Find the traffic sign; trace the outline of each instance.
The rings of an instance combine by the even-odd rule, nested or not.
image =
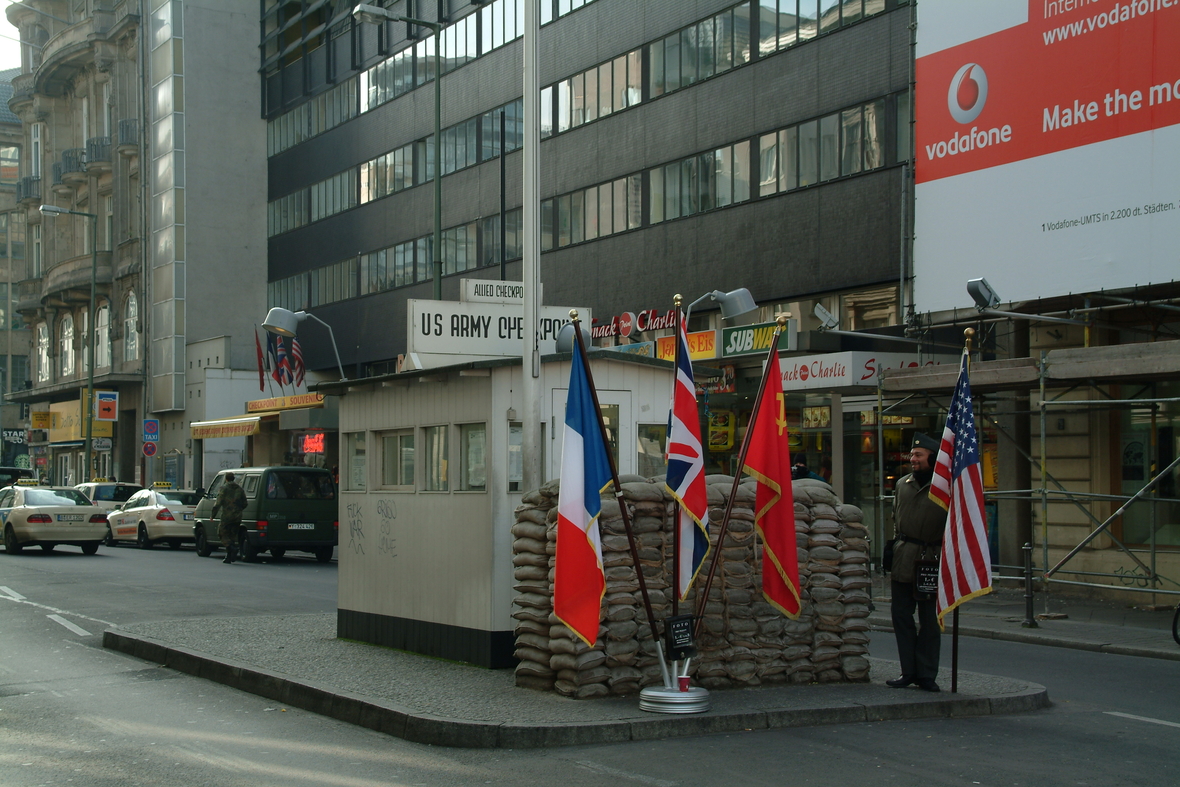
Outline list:
[[[160,424],[158,419],[144,419],[143,424],[143,440],[145,443],[150,442],[158,442],[159,438]]]
[[[157,444],[153,442],[145,442],[142,447],[142,451],[145,457],[153,457],[157,451]]]
[[[118,392],[114,391],[100,391],[95,393],[96,399],[96,419],[104,421],[118,421]]]

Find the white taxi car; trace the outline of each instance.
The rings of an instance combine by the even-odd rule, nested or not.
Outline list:
[[[193,543],[193,512],[200,498],[198,493],[192,490],[178,490],[165,487],[155,486],[148,489],[142,489],[108,515],[112,542],[135,541],[140,548],[147,549],[162,541],[175,550],[184,542]]]
[[[62,544],[77,546],[87,555],[95,554],[107,531],[107,514],[74,488],[20,485],[0,488],[0,520],[2,524],[5,549],[8,554],[20,554],[25,546],[37,545],[47,552]]]
[[[109,481],[102,478],[78,484],[74,488],[86,495],[93,503],[109,513],[125,502],[136,492],[142,489],[141,485],[137,484]]]

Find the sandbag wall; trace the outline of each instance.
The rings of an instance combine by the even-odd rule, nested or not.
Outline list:
[[[754,483],[740,485],[697,645],[700,652],[689,667],[695,683],[709,689],[781,683],[866,681],[870,670],[867,659],[869,599],[868,538],[859,508],[841,504],[828,484],[812,479],[793,482],[797,545],[803,606],[799,619],[793,622],[764,601],[761,592],[762,547],[754,528]],[[593,649],[586,646],[551,614],[559,482],[554,480],[524,497],[513,526],[514,554],[517,685],[580,698],[632,694],[662,680],[620,511],[613,495],[602,499],[601,529],[606,586],[598,641]],[[620,479],[637,540],[640,561],[657,621],[669,615],[672,597],[672,528],[676,506],[659,479],[648,480],[633,476]],[[733,483],[732,476],[707,476],[713,552],[717,550],[718,527]],[[697,589],[703,586],[708,561],[687,601],[680,603],[681,614],[695,611]]]

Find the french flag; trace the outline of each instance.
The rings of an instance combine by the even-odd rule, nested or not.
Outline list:
[[[554,615],[590,647],[596,643],[600,621],[600,609],[605,587],[598,518],[601,512],[600,493],[613,481],[607,446],[604,442],[599,413],[590,388],[585,356],[580,348],[573,354],[565,418],[559,496],[554,587]]]
[[[679,504],[678,523],[678,548],[676,570],[679,599],[684,601],[709,551],[707,494],[704,479],[704,461],[694,378],[690,358],[685,325],[681,314],[676,357],[677,373],[670,416],[670,426],[667,447],[667,463],[666,488]]]

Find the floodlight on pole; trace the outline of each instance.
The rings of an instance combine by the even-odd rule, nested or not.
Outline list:
[[[327,328],[338,366],[341,380],[346,379],[340,358],[332,327],[326,322],[312,314],[305,311],[292,312],[287,309],[279,307],[273,307],[269,311],[263,323],[263,328],[268,331],[284,337],[295,338],[299,323],[310,318]]]
[[[689,304],[686,310],[685,320],[686,324],[694,306],[710,298],[719,305],[723,319],[730,319],[755,310],[758,306],[747,288],[739,288],[728,292],[717,290],[707,293]]]
[[[1039,321],[1086,326],[1090,324],[1087,320],[1004,311],[993,308],[1001,302],[1000,297],[983,277],[968,281],[966,286],[968,292],[972,297],[979,312],[984,315],[1006,317],[1035,321]]]

